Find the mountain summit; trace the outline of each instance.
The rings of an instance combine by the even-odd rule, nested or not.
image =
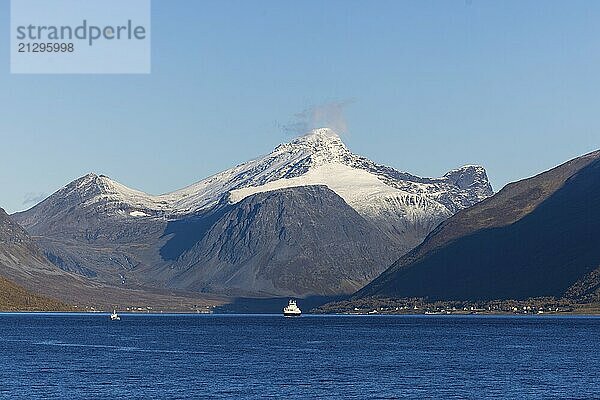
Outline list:
[[[384,266],[417,245],[440,223],[455,213],[490,196],[492,192],[484,167],[467,166],[451,171],[439,178],[423,178],[382,165],[351,152],[333,130],[321,128],[278,146],[268,154],[214,175],[175,192],[155,196],[131,189],[105,176],[89,174],[69,184],[30,210],[13,215],[27,229],[62,268],[105,281],[123,281],[123,275],[142,283],[185,289],[222,292],[232,289],[245,294],[303,295],[348,293],[373,278]],[[301,285],[293,280],[292,265],[304,280]],[[329,287],[324,287],[318,276],[326,272]],[[333,248],[354,250],[343,253],[331,253]],[[267,235],[268,229],[277,229],[277,235]],[[302,243],[302,252],[294,248],[294,243]]]

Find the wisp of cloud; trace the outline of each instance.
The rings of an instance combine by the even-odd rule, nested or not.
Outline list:
[[[347,133],[347,125],[345,117],[345,109],[354,101],[350,100],[335,101],[309,107],[301,112],[294,115],[294,122],[282,126],[283,131],[291,135],[296,136],[304,134],[313,129],[325,127],[331,128],[340,135]]]

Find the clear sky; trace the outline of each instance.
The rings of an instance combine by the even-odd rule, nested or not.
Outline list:
[[[353,151],[382,163],[422,176],[438,176],[462,164],[484,164],[496,190],[510,181],[521,179],[600,147],[600,1],[447,1],[259,0],[249,1],[153,0],[152,29],[152,75],[9,75],[9,0],[0,1],[0,111],[0,206],[12,212],[32,206],[36,199],[89,172],[102,173],[129,186],[154,194],[181,188],[211,174],[270,151],[278,143],[291,139],[290,127],[297,122],[297,114],[308,109],[328,110],[337,125],[342,122],[336,111],[344,112],[346,129],[343,139]]]

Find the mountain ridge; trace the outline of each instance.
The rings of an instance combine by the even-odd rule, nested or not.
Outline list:
[[[464,185],[465,175],[477,184],[475,199],[479,201],[491,194],[492,190],[483,167],[476,165],[467,165],[450,171],[440,178],[423,178],[385,166],[377,164],[348,150],[337,134],[326,128],[315,130],[288,143],[280,144],[269,154],[239,165],[201,180],[184,188],[160,195],[152,195],[123,185],[105,175],[90,173],[75,180],[55,193],[62,197],[79,196],[81,200],[89,201],[106,199],[131,209],[137,208],[155,212],[159,215],[170,214],[174,216],[192,213],[214,206],[224,194],[232,190],[259,186],[272,181],[297,177],[306,173],[309,169],[328,164],[337,163],[370,172],[388,184],[398,189],[407,189],[407,185],[422,184],[428,185],[439,184],[455,185],[461,189],[468,189],[470,185]],[[458,209],[461,198],[450,200],[442,199],[445,206],[451,211]],[[31,208],[39,207],[46,199]],[[19,216],[28,211],[12,214]]]
[[[370,241],[370,246],[379,251],[379,264],[388,262],[418,245],[432,229],[455,212],[478,202],[493,193],[484,167],[470,165],[452,170],[440,178],[422,178],[381,165],[351,152],[334,132],[328,129],[316,129],[309,134],[277,146],[271,153],[221,172],[182,189],[158,196],[153,196],[127,187],[103,175],[89,174],[70,183],[31,209],[13,215],[14,219],[25,227],[55,264],[66,270],[76,272],[99,281],[116,285],[132,284],[185,290],[218,287],[220,291],[235,280],[221,275],[222,282],[207,281],[203,283],[190,274],[185,281],[176,277],[186,261],[186,252],[206,253],[207,249],[197,249],[206,231],[220,224],[229,225],[222,218],[235,218],[229,213],[236,209],[236,218],[243,218],[245,200],[252,202],[258,198],[301,205],[307,214],[334,225],[333,209],[309,210],[307,204],[319,207],[311,198],[311,191],[317,190],[338,208],[340,215],[350,216],[350,209],[361,217],[355,228],[366,226],[379,239]],[[278,265],[284,269],[283,254],[292,255],[282,244],[283,238],[273,238],[279,241],[276,246],[265,241],[254,247],[255,255],[279,251]],[[353,265],[362,261],[366,268],[374,259],[371,251],[345,258],[341,254],[333,269],[343,274],[342,264]],[[226,268],[233,276],[250,265],[258,271],[260,267],[251,258]],[[329,226],[323,225],[312,231],[309,247],[316,249],[320,246],[314,239],[319,235],[330,236]],[[336,295],[312,280],[315,289],[302,288],[304,295]],[[284,288],[270,288],[275,295],[298,294],[293,281],[287,281]],[[220,262],[214,256],[208,264],[221,269],[226,243],[216,240],[210,246],[221,246]],[[284,228],[308,223],[299,213],[292,213]],[[262,293],[267,284],[254,285],[251,274],[247,274],[247,285]],[[322,263],[315,251],[307,265]],[[212,275],[196,267],[196,275],[207,277]],[[242,283],[236,281],[235,291],[244,292]],[[389,243],[388,249],[381,248],[376,242]],[[335,286],[346,294],[350,287]],[[261,229],[261,223],[253,221],[253,228]],[[374,277],[372,270],[363,276]],[[348,239],[356,234],[348,230]],[[356,290],[358,282],[350,286]]]

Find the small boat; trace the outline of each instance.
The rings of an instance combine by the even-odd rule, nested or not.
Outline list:
[[[116,310],[113,310],[113,312],[110,316],[110,320],[113,321],[118,321],[120,320],[120,316],[116,313]]]
[[[301,311],[299,307],[297,305],[295,300],[291,299],[290,298],[288,305],[283,309],[283,313],[285,317],[299,316],[301,315]]]

